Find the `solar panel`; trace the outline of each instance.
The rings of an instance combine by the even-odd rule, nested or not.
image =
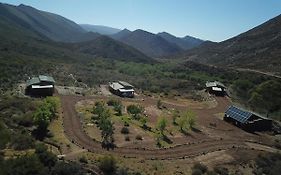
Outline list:
[[[245,123],[251,116],[253,114],[247,111],[244,111],[234,106],[230,106],[225,113],[226,113],[227,116],[232,118],[242,123]]]

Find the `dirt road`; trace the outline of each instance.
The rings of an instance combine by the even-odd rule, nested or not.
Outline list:
[[[125,157],[141,157],[147,159],[174,159],[194,157],[200,155],[220,150],[239,149],[250,149],[249,143],[257,143],[258,139],[254,139],[251,137],[247,137],[247,133],[244,137],[238,137],[214,138],[210,138],[203,140],[199,140],[196,142],[188,143],[164,149],[128,148],[117,147],[112,150],[107,150],[101,147],[101,143],[96,141],[91,138],[84,132],[79,116],[75,110],[75,105],[78,101],[88,99],[93,99],[94,97],[65,96],[60,96],[62,102],[63,114],[63,123],[65,133],[68,138],[74,143],[78,145],[78,146],[91,152],[100,153],[110,153]],[[197,109],[196,111],[199,116],[205,117],[212,114],[224,111],[227,107],[229,105],[229,101],[225,98],[217,98],[218,103],[217,107],[210,109],[203,109],[201,110]],[[257,146],[253,149],[263,148]],[[177,108],[176,104],[171,107]],[[179,108],[183,108],[180,105]]]

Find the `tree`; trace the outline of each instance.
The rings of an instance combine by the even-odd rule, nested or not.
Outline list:
[[[38,139],[43,139],[47,133],[47,128],[49,124],[56,116],[56,112],[59,105],[59,101],[57,97],[47,97],[47,98],[43,100],[43,102],[35,112],[33,116],[33,120],[36,125],[37,125],[37,129],[35,130],[35,134]]]
[[[161,136],[164,136],[164,131],[167,125],[167,121],[166,118],[162,117],[160,118],[159,118],[157,123],[157,127],[160,132]]]
[[[110,119],[111,118],[111,114],[109,110],[105,107],[104,103],[100,102],[96,102],[95,106],[93,110],[93,113],[97,115],[97,117],[92,118],[97,121],[97,125],[100,129],[101,130],[102,142],[102,146],[109,147],[114,146],[114,137],[113,139],[114,129],[113,124]]]
[[[188,127],[191,129],[193,129],[196,123],[194,122],[196,122],[195,119],[195,113],[192,111],[188,111],[187,114],[187,119]]]
[[[182,115],[178,118],[177,124],[179,125],[180,129],[181,132],[185,132],[189,129],[193,128],[195,125],[195,113],[193,111],[189,110],[187,111]]]

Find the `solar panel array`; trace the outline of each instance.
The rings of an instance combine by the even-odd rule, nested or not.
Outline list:
[[[227,116],[232,118],[242,123],[244,123],[251,117],[252,113],[247,111],[244,111],[234,106],[230,106],[225,113]]]

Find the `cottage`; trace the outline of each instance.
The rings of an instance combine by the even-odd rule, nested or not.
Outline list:
[[[134,96],[134,86],[133,86],[130,84],[126,82],[122,81],[117,81],[119,82],[110,82],[109,84],[109,88],[111,92],[119,96],[124,97],[128,97],[133,98]]]
[[[225,92],[226,87],[220,82],[216,81],[212,82],[206,82],[206,87],[207,91],[211,94],[214,94],[218,96],[222,96],[226,95],[226,90]]]
[[[226,111],[224,116],[224,120],[228,122],[232,123],[237,126],[245,130],[250,131],[264,131],[271,130],[272,126],[272,120],[268,119],[269,118],[262,117],[252,112],[246,111],[234,106],[230,106]]]
[[[26,84],[26,88],[25,92],[27,95],[38,96],[52,96],[54,92],[54,87],[55,81],[53,78],[53,77],[41,75],[37,76],[39,77],[34,77],[28,80],[27,80]]]

